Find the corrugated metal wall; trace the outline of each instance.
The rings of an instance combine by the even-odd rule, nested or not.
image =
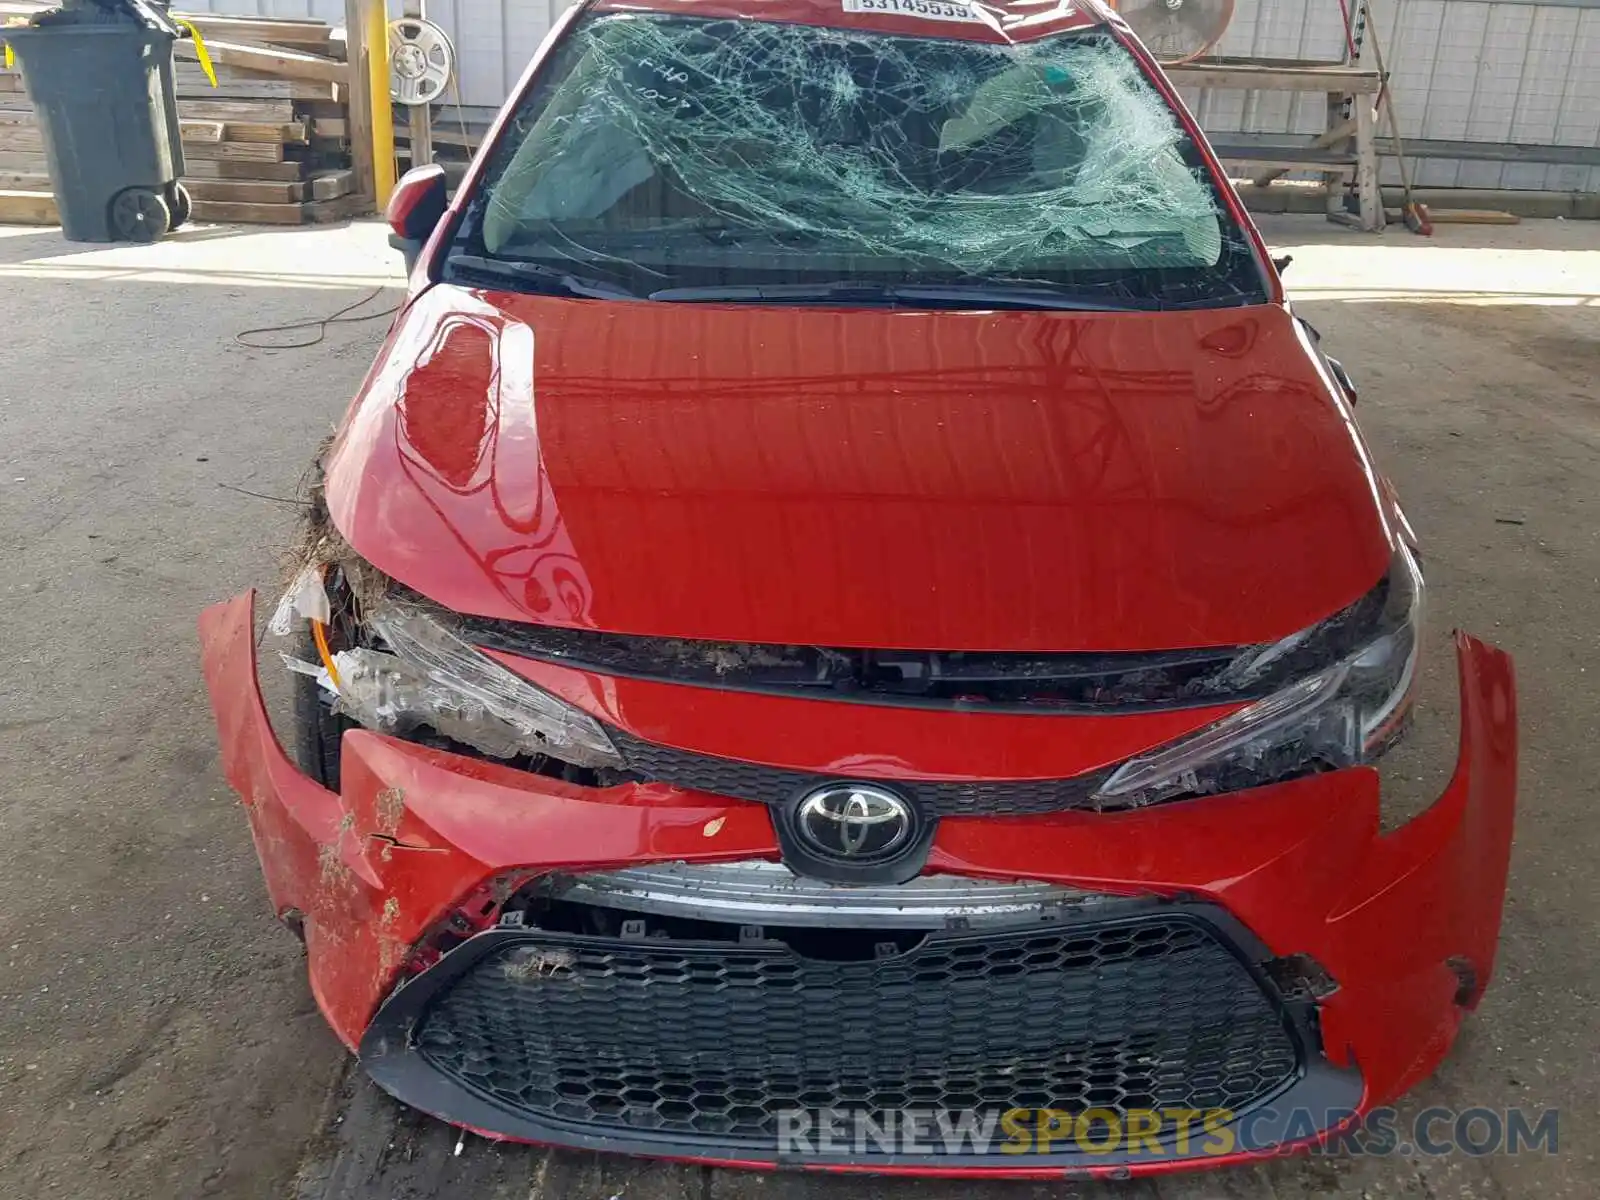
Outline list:
[[[317,18],[342,27],[344,20],[344,0],[179,0],[173,6],[180,11],[209,12],[239,15],[253,15],[286,18]],[[398,14],[398,3],[392,6]]]
[[[426,14],[448,31],[456,45],[461,68],[461,100],[464,105],[497,108],[516,82],[554,20],[568,7],[568,0],[426,0]]]
[[[1404,138],[1600,148],[1600,0],[1539,4],[1508,0],[1400,0],[1376,5],[1378,34],[1392,77]],[[1236,15],[1217,52],[1224,54],[1280,58],[1336,59],[1345,35],[1338,0],[1236,0]],[[1317,133],[1323,126],[1325,101],[1320,96],[1232,91],[1188,97],[1208,133]],[[1427,159],[1414,161],[1414,180],[1421,185],[1600,191],[1600,168],[1589,166]],[[1383,172],[1387,182],[1398,182],[1397,167],[1388,161]]]
[[[1556,0],[1544,4],[1520,0],[1377,0],[1378,28],[1394,82],[1405,138],[1600,148],[1600,0]],[[458,48],[463,104],[471,108],[497,108],[567,0],[426,0],[428,15],[450,33]],[[1276,58],[1337,59],[1344,36],[1339,0],[1236,0],[1236,14],[1218,52]],[[1204,127],[1211,133],[1313,134],[1322,128],[1325,98],[1310,94],[1230,91],[1190,96]],[[1600,191],[1600,166],[1434,159],[1416,160],[1413,177],[1421,185]],[[342,24],[344,0],[180,0],[180,7],[234,13],[317,17]],[[1398,180],[1395,163],[1387,162],[1385,179]],[[399,0],[389,0],[391,11],[399,14]]]

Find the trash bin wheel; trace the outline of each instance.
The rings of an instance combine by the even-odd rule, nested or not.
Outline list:
[[[191,219],[193,211],[193,202],[191,194],[181,182],[174,182],[166,201],[170,211],[170,229],[176,229],[185,224]]]
[[[157,241],[168,232],[174,223],[166,200],[157,190],[141,187],[126,188],[113,197],[109,212],[111,229],[120,240],[145,243]]]

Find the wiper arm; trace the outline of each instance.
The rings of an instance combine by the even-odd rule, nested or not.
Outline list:
[[[537,285],[533,290],[600,299],[638,299],[637,295],[618,285],[603,281],[583,278],[561,269],[527,261],[494,259],[471,255],[452,255],[445,260],[446,271],[451,275],[463,275],[494,283],[510,282],[520,285]]]
[[[913,285],[894,288],[895,296],[912,301],[944,302],[966,308],[1025,309],[1047,309],[1071,311],[1121,312],[1142,310],[1143,306],[1134,303],[1104,299],[1093,296],[1040,287],[974,284],[970,285]]]
[[[1095,297],[1026,286],[954,285],[887,285],[844,281],[820,284],[707,286],[666,288],[647,294],[651,301],[682,302],[780,304],[832,304],[893,307],[897,306],[968,309],[1039,309],[1117,312],[1139,310],[1139,305],[1106,301]]]
[[[840,282],[823,284],[717,285],[676,287],[657,290],[648,294],[647,300],[667,302],[728,302],[785,304],[826,303],[831,302],[891,305],[897,300],[893,290],[882,285]]]

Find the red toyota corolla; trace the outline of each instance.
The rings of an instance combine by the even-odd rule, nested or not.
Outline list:
[[[450,205],[436,169],[404,180],[390,217],[414,264],[407,301],[343,427],[318,464],[300,567],[271,624],[297,640],[294,757],[279,746],[258,691],[249,596],[204,613],[204,661],[228,777],[242,796],[276,911],[304,935],[316,1000],[375,1080],[404,1101],[489,1136],[748,1165],[1043,1176],[1212,1163],[1315,1143],[1399,1095],[1435,1067],[1490,978],[1508,862],[1515,784],[1515,702],[1509,659],[1459,635],[1460,749],[1452,782],[1419,816],[1386,829],[1384,755],[1408,729],[1425,593],[1410,530],[1355,427],[1347,379],[1290,311],[1260,238],[1168,82],[1114,15],[1091,0],[596,0],[573,9],[547,40]]]

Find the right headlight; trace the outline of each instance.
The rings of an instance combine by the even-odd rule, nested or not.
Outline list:
[[[1424,584],[1413,553],[1402,541],[1384,580],[1366,598],[1328,620],[1276,642],[1246,651],[1225,672],[1231,685],[1246,686],[1259,679],[1294,678],[1263,698],[1190,735],[1126,761],[1099,788],[1094,798],[1104,809],[1137,807],[1179,797],[1235,791],[1321,770],[1348,767],[1375,760],[1402,735],[1409,712],[1421,642]],[[1300,674],[1303,664],[1316,664]]]
[[[362,646],[336,653],[338,708],[369,728],[402,735],[425,726],[494,757],[547,756],[587,768],[621,767],[623,762],[601,726],[592,717],[516,675],[458,637],[444,622],[420,607],[391,601],[367,615],[365,624],[385,641],[389,652]]]

